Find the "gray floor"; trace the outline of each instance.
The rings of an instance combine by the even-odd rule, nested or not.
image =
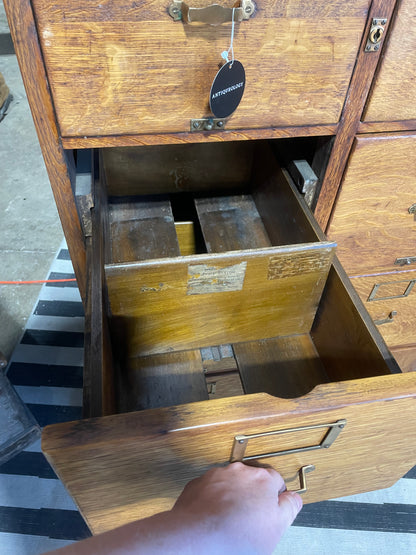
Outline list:
[[[0,123],[0,281],[25,281],[45,279],[52,261],[63,238],[63,234],[40,149],[15,55],[3,55],[0,51],[0,69],[14,98],[5,117]],[[19,340],[28,317],[39,294],[41,285],[0,285],[0,350],[8,359]],[[2,0],[0,0],[0,36],[9,33]]]

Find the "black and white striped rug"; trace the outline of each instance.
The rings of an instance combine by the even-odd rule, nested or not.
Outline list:
[[[43,285],[39,299],[29,320],[23,338],[13,354],[8,370],[8,377],[41,426],[53,423],[79,419],[81,415],[84,316],[80,296],[75,282],[56,282]],[[276,553],[290,555],[304,553],[308,555],[395,554],[416,554],[416,467],[391,488],[383,490],[305,506],[279,545]],[[73,502],[41,453],[39,441],[0,467],[0,555],[37,555],[88,536],[89,532]],[[59,251],[50,271],[49,279],[66,279],[75,277],[67,250],[64,244]]]

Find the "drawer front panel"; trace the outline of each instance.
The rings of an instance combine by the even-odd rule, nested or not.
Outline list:
[[[381,64],[364,118],[365,122],[397,121],[402,120],[416,119],[416,106],[414,100],[416,96],[416,87],[414,57],[413,53],[416,40],[416,4],[415,0],[401,0],[396,20],[390,29],[390,33]]]
[[[416,174],[416,135],[396,135],[378,138],[374,137],[361,137],[357,139],[342,185],[328,233],[329,237],[337,242],[338,246],[337,252],[343,266],[350,276],[362,274],[404,269],[402,263],[409,271],[416,264],[416,232],[416,192],[415,188]]]
[[[69,4],[65,1],[35,0],[34,5],[49,80],[62,137],[190,131],[190,119],[210,116],[208,101],[211,85],[221,60],[221,53],[230,46],[231,22],[216,26],[175,22],[168,14],[169,0],[152,2],[140,8],[129,2],[105,0],[99,4],[78,0]],[[258,0],[255,15],[248,20],[235,24],[234,41],[235,58],[242,62],[246,72],[246,86],[242,102],[227,125],[228,129],[273,127],[336,123],[340,115],[368,12],[369,0],[356,0],[346,3],[340,0],[312,2],[293,0],[277,3]],[[193,7],[206,7],[206,0],[194,0]]]
[[[414,323],[414,317],[416,313],[416,271],[410,272],[399,272],[395,274],[389,274],[351,279],[352,283],[363,301],[367,310],[373,319],[386,342],[390,347],[408,345],[416,343],[416,327]]]
[[[270,464],[283,474],[289,489],[300,490],[299,469],[311,465],[316,468],[306,476],[306,491],[303,498],[306,503],[389,486],[413,466],[416,443],[416,428],[408,424],[416,417],[414,397],[416,386],[414,373],[318,386],[310,395],[294,400],[281,400],[262,394],[233,398],[232,404],[223,399],[182,406],[52,426],[44,432],[43,449],[75,499],[93,533],[102,532],[139,518],[143,518],[170,508],[186,483],[214,465],[229,463],[236,436],[280,431],[284,432],[250,440],[246,452],[247,456],[295,450],[288,454],[260,458],[261,462]],[[318,448],[330,429],[328,425],[344,419],[346,423],[329,448]],[[317,449],[303,449],[317,445]]]

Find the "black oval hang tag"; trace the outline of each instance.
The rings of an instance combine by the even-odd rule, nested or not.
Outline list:
[[[213,114],[217,118],[226,118],[234,112],[238,106],[243,96],[245,84],[245,71],[242,64],[235,59],[234,61],[225,63],[218,72],[211,87],[210,96],[210,108]]]

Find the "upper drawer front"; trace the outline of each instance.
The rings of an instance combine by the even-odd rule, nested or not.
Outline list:
[[[374,87],[367,110],[363,120],[367,122],[388,121],[394,121],[416,119],[416,106],[414,100],[416,96],[416,87],[414,57],[414,47],[416,39],[416,29],[415,25],[416,19],[416,0],[402,0],[394,26],[390,30],[390,35]]]
[[[208,102],[211,85],[221,60],[221,52],[229,48],[231,34],[231,22],[216,26],[175,22],[168,14],[170,0],[142,3],[108,0],[99,3],[76,0],[69,3],[63,0],[33,0],[39,34],[61,133],[65,137],[190,131],[190,119],[210,116]],[[341,112],[367,15],[369,0],[353,0],[347,3],[341,0],[310,2],[306,0],[287,0],[278,3],[256,0],[256,13],[250,19],[235,24],[234,47],[235,58],[241,61],[246,71],[246,86],[242,102],[227,125],[228,130],[337,123]],[[192,7],[205,7],[211,0],[193,0]],[[232,7],[232,2],[220,1],[223,6]]]
[[[395,136],[359,138],[356,142],[342,186],[328,234],[338,245],[338,255],[349,276],[384,271],[416,268],[416,192],[415,188],[416,172],[416,135],[395,135]]]

